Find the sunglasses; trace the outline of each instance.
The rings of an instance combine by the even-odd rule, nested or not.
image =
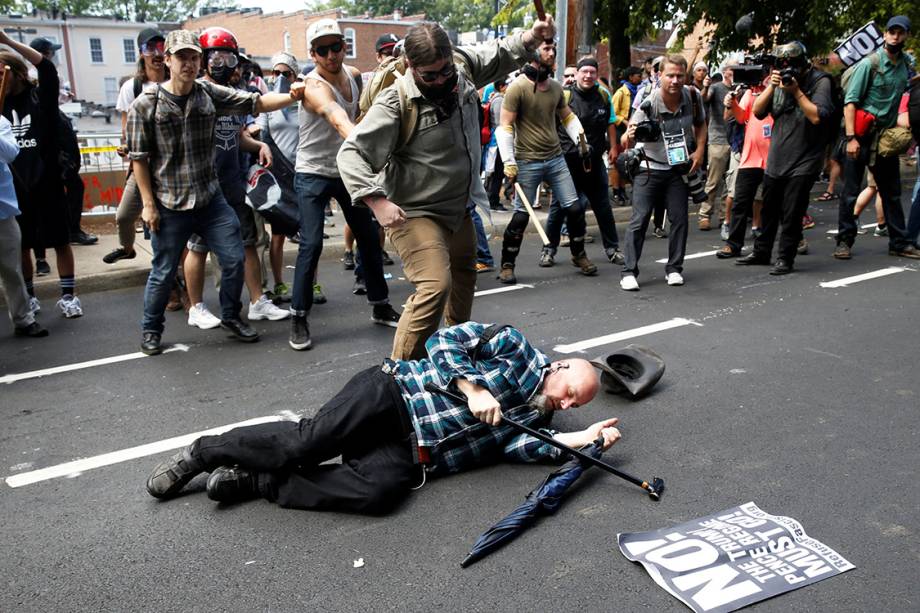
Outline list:
[[[431,83],[435,81],[440,77],[446,78],[450,78],[454,76],[456,72],[455,64],[449,63],[440,70],[438,71],[424,71],[426,72],[416,71],[416,73],[424,83]]]
[[[327,45],[319,45],[314,48],[314,53],[321,57],[326,57],[330,51],[333,53],[340,53],[344,49],[344,45],[342,41],[338,41]]]
[[[277,70],[273,70],[273,75],[277,77],[278,76],[282,76],[289,80],[291,80],[293,76],[293,72],[291,70],[281,71]]]
[[[142,55],[146,56],[163,55],[165,54],[165,41],[161,40],[152,41],[142,44],[140,48]]]
[[[239,58],[233,53],[217,51],[219,52],[213,52],[209,55],[208,62],[209,67],[218,68],[225,66],[229,68],[235,68],[239,62]]]

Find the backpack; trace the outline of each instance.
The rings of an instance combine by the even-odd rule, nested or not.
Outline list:
[[[137,77],[133,77],[133,86],[134,98],[137,98],[140,94],[142,92],[144,83],[141,79]]]
[[[821,78],[827,78],[830,82],[831,92],[830,96],[833,106],[831,113],[827,122],[822,131],[822,135],[825,143],[833,142],[838,138],[844,117],[844,108],[845,86],[838,85],[837,80],[830,74],[819,70],[819,75],[825,75],[815,81],[815,86]]]
[[[66,176],[74,173],[78,173],[81,166],[81,156],[78,139],[70,120],[64,113],[59,111],[59,128],[57,133],[59,149],[59,163],[61,168],[62,174]]]
[[[480,129],[480,136],[481,146],[485,147],[491,141],[492,135],[492,131],[490,118],[491,112],[491,100],[481,106],[481,112],[479,117]]]

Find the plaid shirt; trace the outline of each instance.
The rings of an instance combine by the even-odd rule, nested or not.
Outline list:
[[[217,115],[255,115],[259,95],[198,80],[188,97],[184,110],[166,95],[160,86],[145,90],[132,105],[128,113],[126,129],[130,160],[146,160],[149,164],[155,197],[162,206],[176,210],[187,210],[207,205],[220,188],[214,169],[215,123]]]
[[[487,324],[468,322],[440,330],[425,343],[430,358],[417,361],[388,361],[387,366],[399,385],[421,447],[427,448],[431,461],[428,469],[434,473],[455,472],[502,459],[527,462],[557,458],[562,454],[558,449],[528,435],[519,434],[508,425],[489,426],[473,416],[467,405],[457,403],[442,394],[432,394],[424,390],[426,383],[447,387],[460,377],[487,389],[500,402],[504,415],[537,429],[549,425],[551,414],[543,416],[525,404],[541,387],[549,358],[531,346],[519,331],[513,328],[505,328],[481,347],[478,361],[473,365],[471,354]]]

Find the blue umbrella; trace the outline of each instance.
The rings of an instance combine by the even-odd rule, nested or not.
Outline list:
[[[512,540],[536,521],[538,516],[554,514],[559,507],[568,489],[591,464],[577,457],[573,457],[546,478],[542,484],[529,493],[521,505],[479,537],[468,555],[461,563],[461,567],[466,567]],[[599,437],[591,444],[581,449],[582,452],[596,459],[603,453],[603,437]]]

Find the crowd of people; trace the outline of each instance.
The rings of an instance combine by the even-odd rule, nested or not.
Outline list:
[[[109,264],[136,257],[137,222],[148,232],[154,257],[144,296],[141,350],[149,355],[161,352],[166,310],[187,309],[189,326],[224,329],[241,342],[258,340],[252,320],[290,320],[289,346],[309,350],[311,305],[326,302],[317,274],[330,204],[333,198],[347,221],[344,268],[355,271],[354,294],[366,296],[374,323],[396,328],[391,359],[418,359],[443,319],[450,326],[470,320],[477,273],[496,270],[482,218],[512,206],[497,262],[499,282],[514,285],[524,234],[545,187],[552,195],[539,267],[555,266],[558,248],[568,242],[572,265],[583,275],[597,275],[599,268],[587,255],[586,210],[593,210],[606,260],[621,267],[620,289],[638,291],[641,256],[647,233],[668,240],[666,284],[682,286],[691,204],[698,203],[697,230],[718,229],[724,244],[715,256],[742,265],[771,265],[770,275],[788,274],[808,247],[802,231],[814,224],[807,211],[814,185],[826,169],[832,175],[821,201],[840,200],[835,259],[851,259],[859,212],[876,198],[880,233],[888,237],[890,255],[919,260],[920,207],[916,189],[908,217],[902,208],[899,158],[917,135],[918,76],[903,48],[911,27],[908,18],[896,15],[885,24],[884,45],[839,76],[826,71],[795,41],[773,48],[771,65],[752,82],[748,66],[738,82],[729,62],[712,75],[706,62],[690,66],[682,55],[661,56],[622,71],[611,88],[594,56],[586,56],[564,69],[562,83],[553,78],[557,63],[553,20],[535,22],[529,30],[475,46],[454,47],[440,25],[425,22],[411,27],[404,40],[386,33],[376,43],[378,69],[366,74],[344,63],[348,45],[335,19],[318,19],[307,30],[308,61],[279,50],[267,76],[243,54],[233,32],[214,26],[200,32],[145,30],[138,35],[138,72],[124,80],[118,99],[128,176],[116,216],[120,245],[102,259]],[[70,123],[58,111],[60,84],[51,56],[57,47],[41,38],[28,47],[0,32],[0,65],[9,69],[0,129],[0,220],[3,278],[16,335],[47,335],[34,316],[41,307],[31,283],[48,247],[56,252],[64,317],[81,316],[71,243],[88,244],[97,239],[80,228],[83,195],[78,153],[65,141]],[[270,171],[293,221],[288,229],[255,211],[246,193],[265,173]],[[384,266],[393,262],[384,247],[387,235],[414,290],[400,314],[390,303]],[[220,314],[214,315],[202,300],[209,252],[219,287]],[[298,253],[290,285],[283,278],[282,251],[285,240],[297,241]],[[628,203],[633,209],[622,242],[614,221],[613,206]],[[244,319],[241,298],[244,284],[250,298]],[[267,249],[274,284],[261,263]],[[742,253],[749,226],[754,248]]]

